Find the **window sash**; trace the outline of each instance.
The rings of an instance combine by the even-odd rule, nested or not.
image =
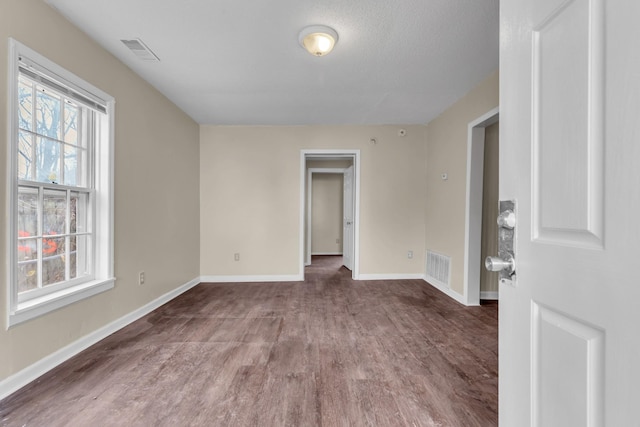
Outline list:
[[[33,235],[18,237],[16,243],[19,248],[21,242],[25,242],[36,239],[36,259],[17,261],[16,268],[32,263],[36,263],[36,288],[17,293],[17,299],[19,303],[38,298],[44,295],[91,281],[95,279],[95,235],[93,227],[95,191],[91,189],[19,180],[18,189],[30,189],[37,197],[37,233]],[[55,234],[46,233],[44,229],[44,197],[47,192],[65,193],[65,217],[64,232]],[[53,260],[65,256],[65,265],[64,280],[56,283],[48,284],[43,283],[44,272],[43,267],[44,262]],[[85,213],[81,214],[84,231],[77,230],[71,232],[71,215],[70,210],[72,194],[78,194],[78,201],[84,195],[84,207],[77,207],[76,216],[83,208]],[[50,256],[45,256],[43,245],[45,240],[50,241],[65,239],[65,250],[63,255],[57,254]],[[72,238],[76,238],[75,244],[81,248],[75,250],[75,260],[76,266],[84,266],[86,272],[71,279],[71,242]]]
[[[65,125],[66,115],[68,96],[59,90],[51,90],[51,94],[60,98],[60,109],[57,124],[61,128],[58,136],[48,135],[37,130],[38,117],[38,107],[37,96],[38,90],[37,81],[25,76],[20,68],[18,75],[18,82],[31,84],[31,129],[24,128],[18,121],[18,135],[23,134],[30,135],[30,168],[30,180],[37,182],[48,182],[37,177],[39,159],[37,146],[39,142],[48,142],[59,145],[58,166],[59,175],[54,179],[59,183],[67,183],[65,175],[65,153],[67,146],[77,150],[76,157],[76,168],[81,168],[82,178],[76,177],[77,187],[94,188],[93,158],[94,154],[93,150],[95,143],[97,112],[85,106],[73,107],[78,109],[76,118],[77,124],[75,143],[65,140],[66,136]]]

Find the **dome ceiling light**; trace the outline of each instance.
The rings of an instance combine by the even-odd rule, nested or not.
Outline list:
[[[323,56],[331,52],[338,40],[338,35],[336,31],[329,27],[321,25],[315,25],[304,28],[299,35],[299,42],[309,53],[315,56]]]

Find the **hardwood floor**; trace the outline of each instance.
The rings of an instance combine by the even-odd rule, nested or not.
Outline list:
[[[414,426],[497,426],[497,302],[477,307],[463,307],[420,280],[384,281],[352,281],[348,270],[339,267],[339,257],[314,257],[313,265],[306,270],[306,282],[239,284],[202,284],[100,342],[0,402],[0,426]]]

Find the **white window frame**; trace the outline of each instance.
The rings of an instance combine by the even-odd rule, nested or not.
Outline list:
[[[6,323],[7,329],[18,324],[113,288],[115,283],[114,270],[114,170],[113,166],[114,152],[114,98],[19,42],[10,38],[9,43],[8,133],[7,182],[8,205],[10,212],[6,235],[8,259],[7,272],[7,298],[8,306]],[[78,284],[72,283],[68,286],[23,301],[18,297],[17,280],[17,264],[18,172],[18,104],[19,58],[26,58],[52,79],[73,88],[90,100],[95,100],[106,108],[106,115],[97,115],[95,123],[98,133],[93,150],[93,201],[92,224],[94,237],[92,266],[93,274],[89,279]]]

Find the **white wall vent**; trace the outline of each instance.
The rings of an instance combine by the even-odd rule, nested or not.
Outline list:
[[[444,286],[448,288],[450,287],[450,275],[451,257],[428,250],[427,253],[427,258],[426,275],[427,281],[434,285]]]
[[[144,43],[140,38],[127,40],[123,39],[120,41],[135,54],[139,58],[146,61],[159,61],[159,59]]]

